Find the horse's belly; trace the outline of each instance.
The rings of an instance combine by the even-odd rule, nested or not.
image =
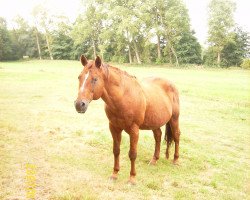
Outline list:
[[[149,129],[151,130],[156,129],[166,124],[170,119],[172,115],[172,105],[171,98],[164,88],[159,85],[158,85],[152,81],[151,84],[144,84],[145,95],[147,100],[147,104],[145,114],[144,121],[142,125],[140,125],[140,129]]]
[[[153,104],[148,105],[146,111],[143,124],[140,127],[140,129],[148,129],[152,130],[160,127],[166,124],[170,119],[172,115],[172,107],[168,105],[170,105],[170,104],[169,100],[166,98],[164,98],[156,104],[153,105]]]

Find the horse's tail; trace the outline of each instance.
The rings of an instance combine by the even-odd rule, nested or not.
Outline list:
[[[171,145],[171,144],[173,140],[172,132],[169,121],[166,125],[165,130],[165,140],[167,143],[167,144]]]

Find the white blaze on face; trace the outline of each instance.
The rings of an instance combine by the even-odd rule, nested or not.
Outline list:
[[[85,85],[88,77],[89,75],[89,71],[85,76],[85,78],[80,89],[81,92],[85,91],[84,90]]]

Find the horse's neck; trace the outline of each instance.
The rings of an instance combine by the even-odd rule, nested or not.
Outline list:
[[[118,107],[121,102],[123,101],[125,92],[128,86],[128,77],[125,76],[127,75],[123,75],[122,72],[118,72],[115,70],[118,70],[111,67],[110,66],[109,71],[108,79],[106,80],[103,94],[102,98],[108,106],[114,107]]]

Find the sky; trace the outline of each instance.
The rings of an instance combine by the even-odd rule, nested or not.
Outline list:
[[[204,45],[206,41],[208,29],[207,21],[208,17],[207,13],[209,0],[183,0],[185,3],[189,11],[189,17],[190,15],[192,29],[196,31],[196,36],[200,42]],[[250,33],[250,0],[235,0],[237,8],[235,12],[234,19],[236,23],[246,31]]]
[[[31,12],[33,7],[38,4],[44,4],[54,14],[61,14],[66,15],[72,23],[79,13],[84,10],[83,5],[79,2],[82,0],[0,0],[0,16],[4,17],[11,28],[11,21],[15,16],[19,15],[25,18],[26,20],[31,21]],[[190,15],[192,29],[196,32],[196,36],[201,44],[205,45],[206,41],[208,28],[207,25],[207,7],[209,0],[183,0],[187,7],[189,11],[189,17]],[[246,31],[250,32],[250,0],[235,0],[237,7],[235,14],[235,22],[240,26]]]

